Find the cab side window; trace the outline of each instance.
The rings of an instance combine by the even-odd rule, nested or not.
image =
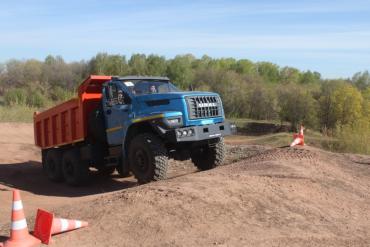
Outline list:
[[[107,91],[106,96],[107,94],[107,101],[108,101],[110,105],[114,105],[118,103],[118,92],[117,85],[115,84],[109,84],[106,89]]]
[[[131,100],[129,96],[122,90],[116,85],[118,84],[108,84],[105,88],[106,95],[106,99],[109,106],[117,105],[130,104],[131,102]]]

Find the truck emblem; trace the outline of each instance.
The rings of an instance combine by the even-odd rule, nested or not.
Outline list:
[[[197,106],[200,107],[215,107],[218,105],[215,103],[198,103]]]

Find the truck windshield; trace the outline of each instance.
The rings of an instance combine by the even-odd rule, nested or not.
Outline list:
[[[130,81],[123,81],[123,84],[125,84],[131,92],[132,94],[137,95],[153,94],[162,93],[175,92],[179,92],[180,90],[170,82],[168,81],[148,80],[132,80]]]

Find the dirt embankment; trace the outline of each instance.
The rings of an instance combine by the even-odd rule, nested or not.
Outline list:
[[[29,145],[23,148],[13,146],[9,150],[21,149],[23,161],[10,157],[8,162],[0,155],[0,192],[1,200],[0,211],[0,236],[8,236],[10,208],[10,188],[20,186],[27,214],[31,226],[37,206],[54,211],[58,216],[87,220],[91,225],[87,228],[53,237],[55,246],[237,246],[370,246],[370,168],[368,156],[347,155],[335,154],[308,147],[302,148],[269,149],[258,146],[228,146],[228,162],[239,161],[207,172],[198,172],[191,166],[181,162],[173,162],[169,180],[137,186],[133,180],[115,178],[107,179],[97,179],[90,187],[74,189],[62,184],[51,184],[40,175],[39,164],[31,164],[24,160],[31,159],[38,160],[37,151]],[[16,139],[12,138],[1,143],[0,151],[3,155],[5,147]]]

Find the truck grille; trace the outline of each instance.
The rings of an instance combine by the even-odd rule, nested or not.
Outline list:
[[[189,119],[195,119],[206,118],[217,117],[222,116],[222,106],[220,98],[217,96],[190,96],[185,98],[188,106]]]

